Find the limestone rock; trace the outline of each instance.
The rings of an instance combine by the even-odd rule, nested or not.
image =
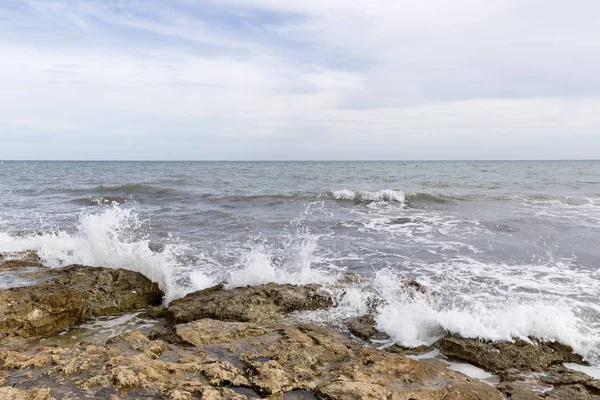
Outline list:
[[[451,400],[503,400],[503,396],[495,388],[456,372],[437,366],[423,363],[401,355],[383,352],[370,348],[364,348],[354,357],[336,370],[336,375],[329,381],[321,384],[314,390],[319,399],[336,400],[356,399],[373,400],[388,399]]]
[[[571,348],[557,343],[546,343],[533,340],[529,342],[518,339],[513,342],[486,342],[454,336],[449,336],[438,341],[436,345],[440,348],[441,352],[448,357],[466,361],[478,366],[497,373],[510,369],[540,371],[547,369],[551,366],[565,362],[576,362],[583,363],[581,357],[573,353]]]
[[[287,313],[298,310],[310,310],[328,307],[334,305],[330,295],[321,290],[318,285],[281,285],[272,283],[264,285],[223,290],[222,285],[189,294],[183,298],[175,300],[170,304],[167,313],[167,318],[174,323],[184,323],[206,318],[231,321],[265,323],[281,321],[280,313]]]
[[[24,338],[40,336],[56,333],[71,325],[79,323],[92,316],[102,316],[158,304],[162,301],[163,294],[157,285],[139,273],[125,270],[75,265],[58,269],[43,268],[39,271],[23,274],[39,282],[33,285],[0,290],[0,337],[20,337]]]
[[[89,316],[89,307],[79,295],[74,291],[64,287],[43,284],[34,286],[22,287],[0,290],[0,337],[30,337],[46,335],[61,331],[67,327],[81,322]]]
[[[54,400],[50,393],[50,390],[46,388],[30,390],[23,390],[15,388],[9,387],[0,387],[0,399],[3,400]]]
[[[208,344],[216,344],[230,342],[234,340],[264,335],[269,332],[264,328],[253,323],[235,322],[227,322],[210,319],[202,319],[188,323],[175,326],[176,334],[184,341],[190,344],[197,346]]]
[[[97,267],[88,267],[80,265],[73,265],[64,268],[56,269],[49,269],[44,273],[43,281],[52,284],[70,288],[84,298],[94,316],[108,315],[124,311],[137,309],[149,306],[158,305],[162,302],[163,293],[159,288],[157,283],[152,282],[140,273],[122,269],[113,269]]]

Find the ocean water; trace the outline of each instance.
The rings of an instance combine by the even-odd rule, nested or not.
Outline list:
[[[56,162],[6,161],[0,165],[0,252],[35,249],[50,268],[75,263],[137,270],[160,284],[167,294],[165,302],[225,280],[229,287],[275,282],[323,284],[335,297],[338,306],[330,310],[304,313],[297,317],[337,325],[343,318],[371,311],[376,312],[378,327],[399,343],[410,346],[432,343],[448,331],[465,336],[499,340],[530,336],[567,343],[594,365],[600,365],[600,161],[522,162]],[[429,288],[425,294],[408,291],[404,280],[413,279]],[[28,284],[6,274],[0,274],[0,287]]]

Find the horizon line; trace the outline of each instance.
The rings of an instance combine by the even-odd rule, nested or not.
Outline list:
[[[166,159],[0,159],[0,162],[548,162],[552,161],[561,162],[580,162],[600,161],[600,159],[383,159],[379,160],[375,159],[291,159],[287,160],[267,159]]]

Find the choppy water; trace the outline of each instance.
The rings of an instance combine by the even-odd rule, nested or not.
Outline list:
[[[0,167],[0,251],[36,249],[49,267],[77,263],[134,269],[161,283],[171,299],[224,280],[231,286],[277,281],[297,283],[316,282],[327,284],[340,301],[337,309],[302,316],[336,323],[343,317],[366,312],[375,295],[387,300],[377,308],[379,327],[403,344],[412,346],[432,342],[447,330],[467,336],[498,340],[527,336],[558,340],[571,345],[595,364],[600,364],[600,161],[561,162],[27,162],[5,161]],[[402,278],[412,278],[429,287],[435,295],[408,296],[403,289]],[[360,273],[366,281],[342,285],[337,281],[348,272]],[[2,275],[0,285],[19,284]]]

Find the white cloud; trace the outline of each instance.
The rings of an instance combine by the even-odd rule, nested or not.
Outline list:
[[[115,3],[73,1],[63,2],[34,1],[20,11],[0,8],[0,18],[11,22],[0,28],[0,158],[185,158],[350,159],[401,158],[411,159],[504,158],[595,158],[600,150],[600,78],[595,71],[600,64],[600,31],[590,15],[600,10],[596,2],[579,0],[570,6],[570,18],[564,19],[567,5],[558,1],[391,1],[318,1],[224,0],[200,3],[180,0],[169,3],[125,1]],[[219,18],[207,11],[218,7]]]

